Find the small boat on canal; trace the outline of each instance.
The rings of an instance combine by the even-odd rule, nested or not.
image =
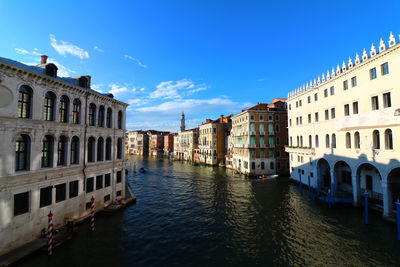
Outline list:
[[[279,175],[275,174],[273,175],[266,176],[264,175],[260,176],[257,178],[255,179],[264,181],[267,180],[273,180],[279,177],[277,176]]]
[[[139,172],[142,173],[146,173],[147,171],[144,167],[140,167],[142,168],[139,168]]]

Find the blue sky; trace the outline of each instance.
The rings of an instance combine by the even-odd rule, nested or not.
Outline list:
[[[117,99],[131,104],[127,112],[127,129],[143,129],[178,130],[181,111],[186,111],[187,127],[195,127],[207,118],[215,118],[222,114],[226,115],[238,113],[242,109],[258,102],[269,102],[276,97],[286,97],[288,92],[315,78],[351,57],[354,61],[356,51],[361,55],[364,48],[370,50],[372,42],[377,46],[381,37],[387,42],[391,30],[399,41],[400,27],[400,1],[301,1],[185,1],[17,1],[0,1],[0,32],[2,36],[0,44],[1,56],[32,64],[38,64],[41,54],[46,54],[59,68],[59,74],[69,76],[92,75],[92,88],[105,92],[112,91]]]

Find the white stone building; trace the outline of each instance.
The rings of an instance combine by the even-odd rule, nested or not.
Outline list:
[[[364,49],[361,58],[357,53],[354,61],[350,58],[347,64],[343,62],[342,66],[330,71],[289,94],[288,104],[289,128],[289,145],[286,149],[290,154],[291,177],[305,184],[310,180],[310,185],[325,194],[329,190],[338,198],[348,199],[356,205],[361,203],[363,193],[366,191],[372,206],[383,209],[383,216],[387,218],[391,216],[394,208],[394,203],[400,194],[400,50],[396,38],[391,33],[388,44],[381,39],[378,47],[372,46],[369,52]]]
[[[199,128],[193,128],[195,129],[191,129],[179,132],[175,137],[174,135],[174,159],[178,160],[193,161],[194,153],[194,149],[198,148],[198,144]]]
[[[8,59],[0,58],[0,225],[0,255],[40,237],[42,229],[47,229],[49,211],[53,213],[53,223],[55,228],[62,226],[68,221],[78,221],[90,214],[90,199],[94,195],[96,211],[102,209],[112,202],[125,197],[125,172],[124,145],[126,104],[114,99],[112,95],[104,95],[90,89],[90,76],[82,76],[73,78],[57,77],[57,67],[52,63],[47,63],[47,57],[42,55],[42,63],[37,66],[30,66]]]

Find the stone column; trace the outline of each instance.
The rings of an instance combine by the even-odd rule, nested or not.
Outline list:
[[[352,180],[353,198],[353,206],[358,206],[359,204],[360,189],[359,184],[359,180],[357,176],[358,175],[352,175]]]
[[[383,217],[389,217],[392,213],[392,200],[391,191],[389,186],[386,181],[382,181],[381,183],[383,196]]]

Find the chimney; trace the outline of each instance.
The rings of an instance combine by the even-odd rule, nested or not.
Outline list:
[[[87,88],[91,88],[91,76],[89,75],[86,76],[87,80]]]
[[[257,105],[259,105],[259,102],[257,102]]]
[[[48,56],[46,55],[41,55],[41,64],[47,64],[47,62]]]

